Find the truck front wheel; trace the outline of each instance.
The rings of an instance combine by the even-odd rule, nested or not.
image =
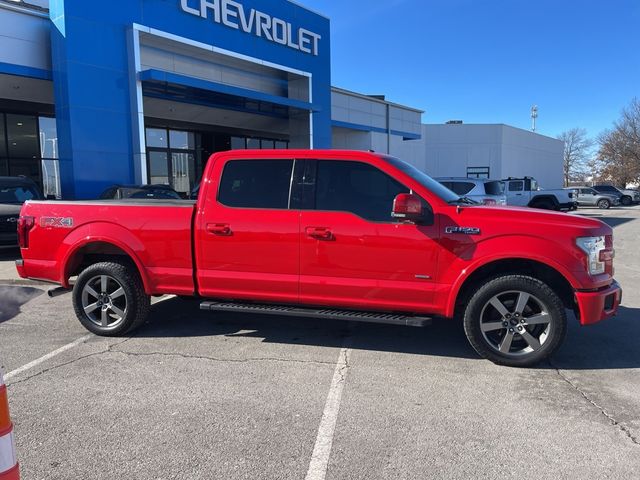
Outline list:
[[[535,278],[521,275],[505,275],[491,279],[474,294],[468,304],[464,313],[464,327],[466,335],[474,349],[483,357],[497,364],[518,367],[528,367],[536,364],[553,354],[560,346],[566,334],[566,314],[564,306],[557,294],[546,284]]]
[[[150,298],[145,292],[139,274],[133,266],[124,262],[101,262],[90,266],[80,273],[73,289],[73,303],[76,316],[85,328],[94,333],[101,336],[119,336],[128,333],[141,325],[146,319],[150,305]]]

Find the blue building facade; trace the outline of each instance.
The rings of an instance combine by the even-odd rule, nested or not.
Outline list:
[[[51,44],[61,186],[66,198],[91,198],[98,191],[114,183],[142,183],[154,177],[156,181],[191,176],[190,187],[197,175],[196,160],[176,161],[169,146],[153,159],[147,157],[147,126],[144,98],[154,99],[156,103],[199,105],[223,116],[225,111],[246,119],[246,125],[257,122],[263,117],[287,124],[288,130],[281,127],[271,136],[290,145],[319,148],[331,146],[329,20],[288,1],[258,0],[239,2],[223,0],[113,0],[107,3],[82,0],[55,0],[49,6],[53,24]],[[228,137],[243,138],[253,133],[239,128]],[[187,137],[185,150],[196,150]]]

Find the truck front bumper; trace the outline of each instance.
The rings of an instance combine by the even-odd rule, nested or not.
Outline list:
[[[622,290],[619,284],[614,281],[609,287],[596,291],[576,291],[575,294],[578,312],[578,317],[581,325],[590,325],[611,317],[616,314],[622,298]]]

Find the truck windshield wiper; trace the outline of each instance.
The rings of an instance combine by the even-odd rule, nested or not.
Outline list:
[[[451,204],[461,204],[474,205],[478,205],[479,203],[465,196],[462,196],[457,199],[449,201],[448,203]]]

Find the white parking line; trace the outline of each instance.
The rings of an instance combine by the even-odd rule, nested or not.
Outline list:
[[[35,367],[60,354],[71,349],[84,342],[95,335],[91,334],[88,334],[68,344],[63,346],[58,349],[51,352],[31,362],[8,373],[4,377],[6,382],[20,374]]]
[[[342,393],[349,366],[349,359],[351,350],[347,348],[342,348],[336,366],[320,424],[311,460],[305,480],[324,480],[326,475],[341,401]]]

